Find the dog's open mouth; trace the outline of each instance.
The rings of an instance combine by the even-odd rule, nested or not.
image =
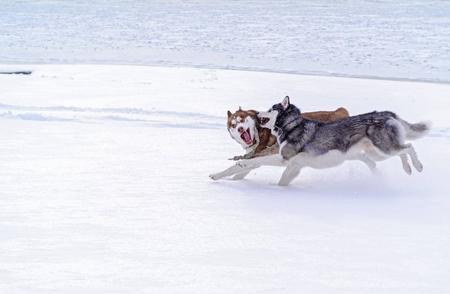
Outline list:
[[[250,132],[250,131],[249,127],[247,130],[242,133],[241,134],[241,138],[247,145],[251,145],[252,144],[252,140]]]
[[[268,123],[270,119],[265,117],[263,118],[259,118],[259,121],[261,125],[264,125]]]

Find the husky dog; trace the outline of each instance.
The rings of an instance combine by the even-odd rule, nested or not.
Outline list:
[[[271,134],[271,130],[265,127],[261,126],[265,119],[260,120],[257,116],[258,112],[254,110],[242,110],[241,107],[235,113],[227,112],[227,128],[232,138],[242,146],[246,150],[246,154],[242,156],[234,156],[231,160],[239,160],[236,164],[221,172],[209,175],[214,180],[218,180],[222,178],[231,176],[233,180],[239,180],[245,178],[251,170],[264,166],[286,166],[286,162],[278,155],[279,151],[279,147],[276,137]],[[330,122],[349,117],[348,111],[344,107],[340,107],[334,111],[321,111],[302,113],[303,117],[312,120],[324,122]]]
[[[276,137],[272,135],[270,129],[261,126],[260,121],[257,116],[258,111],[252,110],[243,110],[240,106],[239,109],[233,113],[229,111],[227,113],[227,129],[231,137],[245,149],[246,154],[241,156],[233,156],[232,160],[248,159],[263,156],[277,154],[279,151]],[[349,116],[348,112],[345,108],[341,107],[333,111],[321,111],[302,113],[303,117],[312,120],[324,122],[332,122]]]
[[[404,171],[408,174],[412,173],[408,160],[409,156],[415,169],[420,172],[424,169],[411,143],[405,143],[405,139],[416,139],[426,134],[430,127],[425,123],[411,124],[398,117],[395,113],[387,111],[370,113],[354,116],[330,123],[322,123],[303,118],[299,109],[289,102],[289,97],[285,97],[281,103],[273,105],[268,112],[258,114],[261,119],[266,119],[264,126],[270,128],[273,134],[275,134],[280,145],[280,154],[283,159],[288,161],[287,166],[280,180],[278,185],[288,185],[300,172],[303,167],[325,168],[338,165],[347,160],[359,160],[363,162],[373,171],[376,166],[375,161],[383,160],[393,156],[400,156]]]

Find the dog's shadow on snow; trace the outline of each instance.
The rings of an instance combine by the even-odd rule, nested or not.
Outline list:
[[[234,194],[253,195],[257,195],[257,197],[284,197],[307,198],[313,197],[318,198],[382,198],[390,199],[410,194],[410,191],[403,189],[386,177],[382,175],[374,175],[366,174],[355,177],[351,175],[346,176],[342,176],[336,179],[322,176],[316,176],[300,177],[292,182],[289,186],[279,186],[274,182],[268,182],[267,180],[255,179],[251,177],[243,180],[222,180],[212,183],[221,187],[232,190]]]
[[[408,199],[412,191],[393,183],[384,177],[369,175],[365,176],[334,179],[325,178],[315,175],[315,176],[296,179],[292,184],[286,187],[282,187],[273,182],[252,178],[238,181],[226,180],[212,183],[232,198],[239,198],[238,203],[256,213],[263,213],[271,216],[302,215],[306,217],[317,218],[333,222],[342,218],[352,217],[356,215],[371,215],[375,217],[394,215],[403,209],[400,203],[405,203],[400,199]]]

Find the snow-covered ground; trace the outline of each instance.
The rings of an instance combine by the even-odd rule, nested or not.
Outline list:
[[[19,65],[0,67],[0,71],[33,70],[32,75],[0,75],[0,293],[382,293],[445,293],[450,291],[450,187],[449,183],[450,141],[450,85],[206,69],[92,65]],[[327,170],[307,170],[288,188],[275,185],[283,169],[268,167],[253,171],[245,181],[211,181],[207,176],[232,164],[227,158],[243,152],[225,130],[226,109],[234,110],[240,105],[245,108],[266,109],[286,94],[304,110],[322,110],[345,106],[352,114],[387,109],[395,111],[408,121],[432,120],[434,128],[428,136],[414,143],[425,168],[422,174],[405,175],[398,157],[379,163],[382,177],[374,177],[361,163],[353,162]]]
[[[245,0],[239,1],[217,1],[155,0],[149,1],[89,0],[56,1],[40,0],[1,0],[0,17],[0,63],[118,63],[160,65],[185,65],[205,67],[250,69],[259,70],[401,78],[450,82],[450,2],[437,0],[432,1],[412,0],[382,1],[361,0],[341,1],[298,1],[292,0],[270,1]]]

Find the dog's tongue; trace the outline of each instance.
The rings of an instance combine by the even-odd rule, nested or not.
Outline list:
[[[251,142],[251,138],[250,135],[248,131],[247,131],[245,132],[244,132],[242,136],[243,136],[244,141],[248,144],[252,143]]]

